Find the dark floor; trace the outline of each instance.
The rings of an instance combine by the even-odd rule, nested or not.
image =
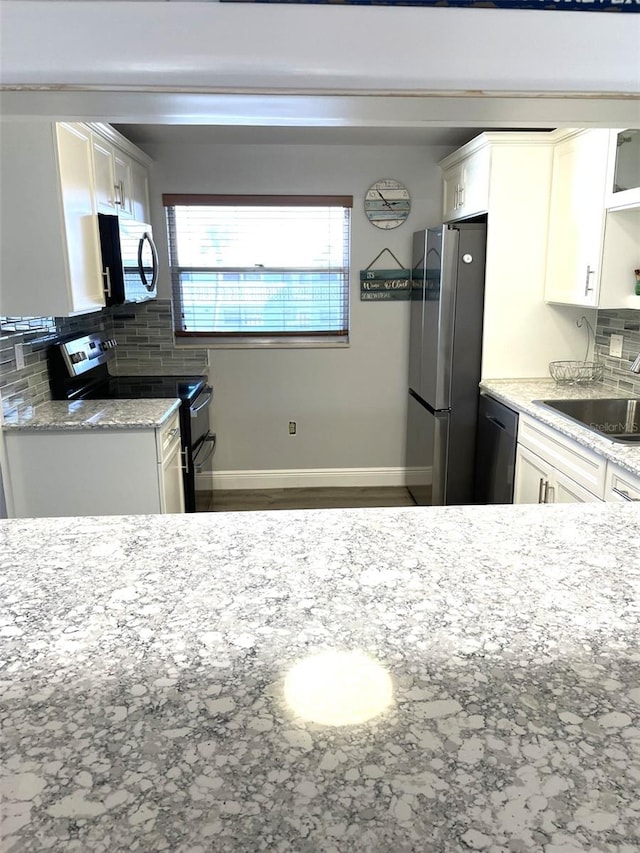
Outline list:
[[[212,492],[200,491],[196,493],[196,505],[198,511],[232,511],[358,507],[406,507],[416,505],[405,487],[348,487],[346,488],[295,488],[260,490],[216,490]]]

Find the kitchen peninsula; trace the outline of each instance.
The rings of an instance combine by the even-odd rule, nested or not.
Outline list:
[[[0,778],[6,851],[123,851],[365,853],[457,853],[461,850],[632,853],[640,847],[637,758],[640,741],[640,508],[633,504],[418,508],[18,520],[1,522],[4,771]],[[293,678],[302,665],[312,678]]]

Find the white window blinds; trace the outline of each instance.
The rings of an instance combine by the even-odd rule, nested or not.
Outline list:
[[[225,338],[344,336],[348,333],[349,294],[349,249],[351,197],[229,196],[180,196],[164,195],[163,199],[167,214],[176,335]]]

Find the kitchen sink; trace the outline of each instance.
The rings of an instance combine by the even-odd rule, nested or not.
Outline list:
[[[576,422],[590,430],[613,441],[627,443],[640,442],[640,398],[605,398],[601,399],[578,399],[538,400],[534,402]]]

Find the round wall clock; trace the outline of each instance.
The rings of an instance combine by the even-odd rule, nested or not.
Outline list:
[[[375,226],[382,229],[392,229],[402,225],[410,213],[410,194],[406,187],[398,181],[391,179],[382,179],[375,182],[367,191],[364,201],[364,207],[367,218]]]

